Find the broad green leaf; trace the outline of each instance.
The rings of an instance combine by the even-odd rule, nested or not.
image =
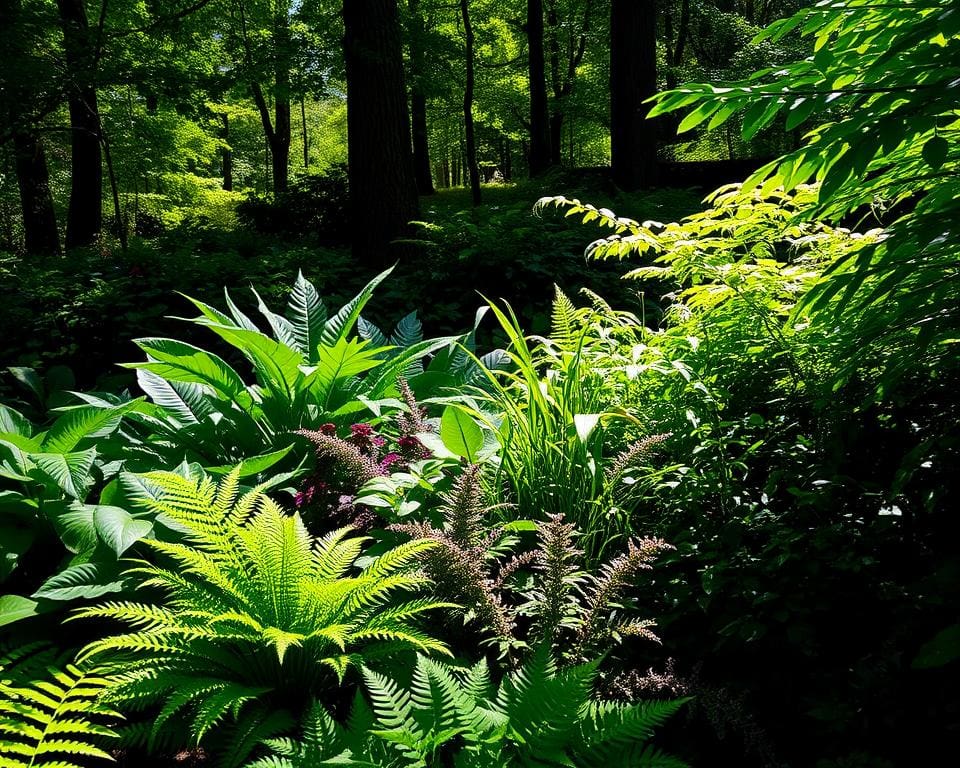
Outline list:
[[[119,579],[116,568],[108,568],[96,563],[80,563],[69,567],[47,579],[32,596],[33,598],[57,601],[87,600],[97,598],[107,594],[120,592],[123,588],[123,581]]]
[[[960,658],[960,624],[954,624],[940,631],[929,641],[922,646],[913,661],[911,666],[915,669],[929,669],[942,667]]]
[[[7,433],[16,434],[25,437],[30,437],[34,431],[28,419],[12,408],[0,403],[0,433]]]
[[[294,447],[292,443],[285,448],[266,454],[245,459],[237,466],[226,465],[222,466],[206,467],[207,472],[218,475],[225,475],[237,468],[239,478],[250,477],[261,473],[272,467],[288,455]]]
[[[447,406],[441,415],[440,437],[446,448],[456,455],[463,457],[470,463],[474,463],[484,444],[483,430],[470,416],[455,406]]]
[[[241,402],[249,399],[244,381],[235,370],[220,357],[187,343],[165,338],[145,338],[136,340],[136,344],[148,354],[150,362],[125,364],[125,367],[148,370],[169,381],[177,381],[208,385],[218,397]]]
[[[95,447],[84,451],[64,454],[53,454],[45,453],[31,454],[30,458],[37,465],[33,471],[41,480],[55,484],[69,497],[80,500],[84,498],[92,481],[90,475],[97,453]]]
[[[39,603],[35,600],[17,595],[0,595],[0,626],[4,626],[36,615],[40,612],[39,607]]]
[[[93,511],[93,522],[98,537],[119,557],[137,541],[150,534],[152,530],[152,525],[149,521],[134,518],[130,513],[123,509],[117,507],[96,505]]]
[[[137,381],[141,388],[154,403],[170,413],[182,424],[195,424],[215,411],[214,405],[208,401],[203,384],[165,379],[149,370],[142,368],[137,370]]]

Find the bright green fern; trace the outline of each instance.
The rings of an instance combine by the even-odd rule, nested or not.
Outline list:
[[[0,657],[0,768],[78,768],[90,765],[91,761],[112,760],[102,746],[117,735],[108,725],[119,716],[99,700],[109,683],[99,670],[89,666],[59,663],[54,651],[44,646],[28,645]]]
[[[652,731],[678,709],[684,701],[660,701],[631,704],[595,701],[591,695],[596,676],[596,663],[559,670],[544,646],[526,667],[509,675],[495,693],[485,661],[469,669],[455,668],[420,655],[409,688],[368,669],[363,671],[371,706],[359,695],[348,725],[340,726],[320,704],[314,705],[306,719],[301,739],[273,739],[266,743],[273,753],[253,762],[248,768],[318,768],[329,765],[374,766],[381,768],[423,768],[436,765],[454,765],[458,768],[489,768],[493,766],[543,766],[679,768],[685,764],[648,744]]]
[[[414,569],[418,556],[435,544],[416,540],[389,550],[358,571],[354,566],[365,541],[342,529],[315,540],[297,515],[289,516],[259,490],[239,494],[236,471],[218,485],[209,479],[191,480],[172,473],[152,473],[144,478],[159,493],[148,503],[184,536],[181,542],[148,541],[165,566],[143,562],[129,572],[142,589],[167,593],[163,602],[112,602],[78,611],[76,617],[117,620],[132,630],[93,642],[82,651],[80,659],[109,661],[117,667],[117,681],[108,698],[135,710],[154,706],[153,737],[174,718],[185,718],[197,743],[224,720],[233,719],[257,729],[264,712],[285,708],[295,713],[322,687],[335,685],[351,666],[403,650],[446,652],[446,648],[412,624],[416,617],[445,604],[407,596],[428,581]]]

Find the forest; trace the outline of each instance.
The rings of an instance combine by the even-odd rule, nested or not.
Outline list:
[[[960,1],[931,0],[0,0],[0,768],[591,768],[906,768],[946,765],[960,732],[960,394]]]

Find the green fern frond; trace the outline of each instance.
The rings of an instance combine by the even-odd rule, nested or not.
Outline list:
[[[128,631],[94,641],[81,651],[81,659],[107,659],[119,668],[109,700],[134,709],[157,706],[151,737],[155,742],[174,722],[188,720],[194,742],[216,742],[225,730],[248,728],[228,750],[240,763],[248,757],[240,747],[268,722],[267,712],[291,698],[328,687],[331,669],[341,681],[349,668],[402,649],[449,654],[448,648],[413,623],[423,614],[447,604],[409,596],[428,582],[415,571],[418,555],[433,544],[416,540],[386,552],[357,574],[355,562],[365,541],[344,528],[318,540],[311,536],[298,515],[286,515],[276,503],[258,491],[240,495],[235,471],[217,483],[162,473],[150,475],[159,495],[153,502],[175,521],[184,538],[178,542],[147,541],[165,565],[139,564],[127,574],[142,588],[162,587],[162,602],[112,602],[79,610],[75,618],[110,619],[127,626]]]
[[[120,716],[100,701],[101,694],[111,684],[100,669],[67,664],[60,668],[52,667],[46,668],[44,677],[37,677],[38,670],[31,662],[40,658],[37,646],[28,646],[27,650],[15,651],[0,658],[0,764],[5,768],[78,768],[90,760],[113,760],[104,748],[106,742],[118,736],[112,726]]]

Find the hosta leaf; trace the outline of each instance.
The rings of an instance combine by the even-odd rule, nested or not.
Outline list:
[[[108,569],[98,563],[81,563],[69,567],[46,580],[32,597],[38,599],[61,601],[68,601],[97,598],[107,594],[120,592],[123,588],[123,581],[119,579],[117,569]]]
[[[440,437],[445,447],[453,453],[464,458],[471,463],[475,462],[477,456],[483,447],[484,443],[483,431],[471,417],[460,409],[454,406],[449,406],[444,409],[441,419]]]
[[[128,511],[117,507],[99,505],[94,508],[93,515],[93,521],[96,532],[101,541],[111,548],[118,557],[137,541],[152,533],[152,524],[148,521],[134,518]]]
[[[39,614],[39,603],[35,600],[17,595],[0,595],[0,626],[4,626],[26,618]]]
[[[37,475],[43,481],[53,483],[71,498],[81,500],[85,497],[92,480],[90,473],[93,467],[97,452],[95,448],[91,448],[86,451],[62,454],[45,453],[39,454],[31,454],[30,457],[36,466],[32,473]]]

